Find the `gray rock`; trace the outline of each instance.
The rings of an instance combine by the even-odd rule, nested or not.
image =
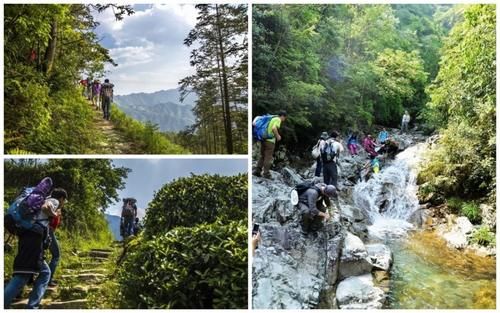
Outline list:
[[[393,262],[392,251],[386,245],[382,244],[369,244],[365,245],[368,256],[371,262],[375,268],[380,269],[384,271],[389,271],[390,268]]]
[[[453,248],[460,249],[466,248],[468,244],[468,237],[474,229],[473,225],[470,222],[466,217],[462,216],[457,218],[453,223],[450,229],[448,229],[447,225],[441,225],[438,228],[438,232],[446,241],[449,246]]]
[[[290,186],[294,186],[298,184],[303,182],[304,180],[302,177],[289,168],[285,167],[284,169],[283,167],[282,173],[284,181]]]
[[[371,272],[372,266],[365,246],[359,237],[347,232],[343,247],[341,256],[340,260],[339,275],[341,279],[352,276],[357,276],[362,274]]]
[[[482,219],[482,224],[486,225],[490,230],[495,230],[496,228],[496,212],[495,208],[487,204],[480,204],[481,215]]]
[[[373,279],[371,274],[365,274],[365,275],[350,277],[340,282],[337,288],[336,293],[337,302],[340,309],[381,309],[385,301],[385,295],[382,289],[374,286]]]

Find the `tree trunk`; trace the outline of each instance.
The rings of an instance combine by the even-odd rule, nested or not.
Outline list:
[[[54,19],[51,25],[51,33],[48,46],[45,53],[44,62],[44,70],[47,75],[51,72],[54,62],[56,53],[57,42],[57,38],[58,24],[56,19],[54,17]]]
[[[216,25],[218,37],[219,55],[221,63],[221,68],[223,84],[224,95],[224,110],[226,113],[225,124],[226,144],[227,154],[233,154],[232,129],[229,102],[229,96],[227,76],[226,72],[224,55],[224,51],[222,34],[220,22],[219,9],[216,3]]]

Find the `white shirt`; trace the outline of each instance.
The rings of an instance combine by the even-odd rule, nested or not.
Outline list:
[[[45,226],[49,225],[49,217],[52,216],[56,215],[58,207],[59,207],[59,202],[57,199],[53,198],[49,198],[47,199],[46,199],[43,205],[47,208],[45,209],[42,208],[38,214],[35,219]]]

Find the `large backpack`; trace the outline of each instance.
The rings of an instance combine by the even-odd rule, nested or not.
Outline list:
[[[254,139],[259,141],[263,141],[270,138],[268,133],[267,130],[270,121],[275,115],[266,114],[268,115],[258,116],[254,119],[254,120],[252,124],[253,131],[253,135]]]
[[[336,156],[336,151],[334,143],[335,142],[331,140],[327,140],[321,149],[321,157],[323,162],[333,162]]]
[[[52,181],[50,177],[45,177],[37,186],[24,188],[21,193],[8,208],[7,213],[4,217],[4,226],[7,231],[15,235],[19,234],[20,231],[27,230],[32,230],[39,220],[35,218],[40,212],[43,205],[52,188]]]
[[[301,195],[309,189],[313,188],[317,190],[319,194],[320,193],[320,189],[318,187],[317,188],[313,182],[304,182],[297,184],[291,192],[290,197],[292,205],[297,205],[299,201],[299,196]]]
[[[105,83],[101,85],[101,93],[102,93],[104,97],[108,98],[112,98],[113,94],[113,84]]]
[[[136,200],[133,198],[126,198],[122,200],[124,202],[122,210],[122,216],[127,217],[135,217],[135,206]]]

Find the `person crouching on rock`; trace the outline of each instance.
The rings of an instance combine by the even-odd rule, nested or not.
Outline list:
[[[315,232],[321,229],[323,225],[323,220],[327,221],[330,217],[328,210],[331,205],[330,197],[337,197],[337,189],[332,185],[328,185],[320,183],[312,186],[303,193],[299,195],[299,201],[298,206],[300,211],[302,231],[305,233]]]

